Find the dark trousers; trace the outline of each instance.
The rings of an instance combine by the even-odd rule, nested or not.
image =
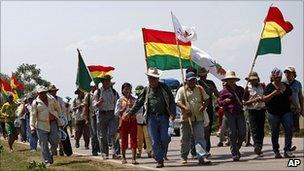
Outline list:
[[[294,113],[293,111],[293,126],[294,124],[293,131],[295,132],[299,132],[300,130],[299,123],[299,119],[300,115],[298,113]]]
[[[225,111],[225,116],[227,119],[228,126],[230,130],[230,139],[231,147],[230,147],[232,155],[237,155],[239,151],[246,136],[246,123],[244,113],[230,113]]]
[[[2,130],[3,137],[7,137],[7,133],[5,125],[5,122],[0,122],[1,132]]]
[[[280,126],[281,122],[283,126],[284,127],[285,137],[285,142],[284,151],[289,151],[291,147],[292,143],[293,129],[293,117],[291,112],[288,112],[282,115],[268,114],[268,118],[271,128],[271,138],[274,152],[279,152],[279,142],[278,144],[279,138]]]
[[[20,131],[21,137],[21,141],[27,141],[27,130],[26,119],[20,119],[21,123]]]
[[[207,110],[206,110],[208,114],[209,118],[210,121],[208,126],[204,128],[205,132],[206,148],[206,152],[210,152],[211,145],[210,138],[211,135],[213,122],[214,114],[213,106],[208,106]]]
[[[254,147],[258,147],[262,148],[263,144],[264,134],[265,114],[265,110],[248,110],[249,115],[249,119],[252,136],[254,144]]]
[[[82,136],[83,136],[85,144],[85,147],[88,147],[89,146],[90,136],[90,132],[89,125],[87,124],[85,124],[85,120],[80,120],[76,121],[75,135],[75,139],[78,144],[81,137]]]
[[[97,133],[98,129],[97,131],[97,124],[96,115],[92,116],[91,115],[90,122],[90,132],[91,138],[92,154],[96,153],[95,154],[99,152],[100,151],[99,147],[99,143]]]

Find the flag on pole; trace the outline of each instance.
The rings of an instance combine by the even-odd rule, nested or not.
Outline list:
[[[191,53],[191,57],[192,61],[202,68],[203,67],[207,69],[205,70],[209,70],[209,72],[217,78],[221,80],[225,76],[226,72],[224,68],[212,58],[209,54],[202,50],[198,48],[193,45],[192,44]]]
[[[12,88],[10,84],[6,81],[0,78],[0,81],[1,91],[5,98],[10,94],[8,93],[12,93]]]
[[[100,82],[101,82],[105,75],[109,75],[112,76],[113,70],[116,68],[109,66],[93,65],[89,65],[88,68],[93,79],[93,80],[97,86]]]
[[[15,95],[14,98],[15,100],[19,99],[24,95],[24,91],[25,89],[24,84],[23,84],[17,80],[16,76],[13,73],[11,79],[11,84],[12,90]]]
[[[90,73],[86,65],[85,64],[80,52],[78,48],[77,50],[78,54],[78,67],[77,71],[76,84],[78,88],[82,91],[86,92],[90,92],[91,89],[90,84],[92,80]]]
[[[270,53],[277,54],[281,54],[281,39],[282,37],[293,29],[293,25],[289,22],[284,20],[284,18],[279,8],[275,7],[270,7],[267,15],[264,22],[264,27],[258,49],[257,54],[258,55],[262,55]]]
[[[171,12],[172,19],[173,25],[177,39],[183,42],[188,42],[196,40],[197,36],[196,38],[196,33],[194,28],[192,27],[182,26],[176,16]]]
[[[178,69],[180,68],[179,63],[179,55],[175,34],[174,32],[170,32],[143,28],[142,30],[143,32],[143,38],[144,40],[146,57],[147,67],[155,67],[161,70],[165,70]],[[178,41],[181,53],[181,57],[182,65],[183,68],[187,68],[191,66],[191,59],[190,55],[191,51],[191,42],[186,42],[186,43],[179,40]]]

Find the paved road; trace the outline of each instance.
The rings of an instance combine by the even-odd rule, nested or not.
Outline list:
[[[169,160],[165,162],[165,167],[162,169],[156,169],[154,160],[146,157],[144,153],[142,158],[138,159],[139,165],[135,165],[141,170],[203,170],[303,170],[304,155],[303,144],[303,138],[294,138],[293,143],[297,146],[297,150],[294,153],[297,158],[301,159],[301,165],[296,168],[288,168],[287,165],[288,159],[284,158],[280,159],[274,159],[274,155],[273,155],[270,137],[266,137],[264,140],[264,145],[263,149],[264,155],[263,157],[257,157],[253,152],[253,147],[241,147],[242,159],[238,162],[233,162],[231,158],[229,147],[216,147],[216,143],[218,142],[218,137],[213,136],[211,140],[213,145],[211,149],[211,154],[213,155],[209,158],[212,162],[212,165],[208,166],[200,166],[197,164],[197,160],[189,160],[187,165],[182,165],[180,162],[180,137],[172,137],[172,140],[169,146],[169,150],[168,155]],[[76,149],[74,148],[74,153],[91,156],[91,150],[85,150],[82,144],[81,144],[80,148]],[[97,157],[90,156],[96,159],[99,159],[103,162],[110,162],[114,164],[119,164],[122,162],[119,160],[114,160],[110,159],[105,161],[101,159],[101,156],[95,156]],[[131,157],[130,150],[127,150],[127,159],[129,163],[131,162]],[[280,141],[281,148],[282,147],[285,139],[281,136]],[[133,165],[127,163],[127,166],[133,167]],[[74,147],[74,141],[72,143]],[[191,155],[188,156],[191,158]]]

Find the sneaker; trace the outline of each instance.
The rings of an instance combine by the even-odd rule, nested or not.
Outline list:
[[[132,164],[135,165],[139,164],[136,160],[132,160]]]
[[[295,151],[297,147],[296,146],[292,146],[290,150],[291,151]]]
[[[181,162],[181,164],[187,164],[187,160],[186,159],[182,159]]]
[[[164,166],[163,162],[158,162],[156,166],[156,168],[160,168],[164,167]]]
[[[49,163],[45,163],[46,168],[47,167],[50,167],[52,165]]]
[[[223,147],[223,142],[220,142],[216,145],[219,147]]]
[[[261,147],[258,147],[258,146],[254,148],[254,152],[258,155],[259,155],[263,154],[261,150]]]
[[[276,159],[281,158],[282,158],[282,154],[281,156],[280,152],[275,152],[275,157]]]
[[[124,157],[122,160],[122,164],[126,164],[127,162],[127,161]]]
[[[37,151],[36,149],[31,149],[30,152],[33,153]]]
[[[284,153],[284,157],[287,158],[294,158],[296,156],[289,151],[285,151]]]
[[[199,160],[199,164],[202,165],[210,165],[211,163],[211,161],[205,158],[203,158]]]

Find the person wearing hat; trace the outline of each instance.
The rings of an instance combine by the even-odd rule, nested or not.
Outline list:
[[[11,153],[13,150],[13,145],[14,141],[18,139],[18,131],[14,124],[15,121],[17,117],[16,117],[15,113],[17,109],[18,106],[14,101],[13,95],[10,92],[7,97],[7,102],[3,104],[2,109],[1,107],[1,112],[4,117],[5,117],[6,127],[8,138],[8,143]]]
[[[32,103],[35,98],[35,95],[33,93],[29,93],[28,95],[27,93],[27,99],[25,105],[25,109],[27,114],[25,114],[29,116],[27,117],[26,118],[26,123],[28,138],[30,146],[30,151],[33,152],[37,151],[38,137],[36,132],[35,131],[33,135],[31,132],[30,123],[30,114],[31,114],[30,112],[32,107]]]
[[[88,94],[87,92],[84,99],[85,105],[85,117],[88,119],[86,119],[88,122],[90,126],[90,129],[92,153],[93,156],[98,156],[98,152],[100,152],[99,145],[99,143],[97,133],[97,122],[96,113],[96,109],[93,105],[93,97],[94,93],[97,88],[93,80],[90,84],[91,91]]]
[[[75,119],[75,147],[78,148],[79,148],[80,145],[79,144],[80,139],[83,135],[84,145],[86,150],[90,149],[89,148],[90,138],[89,125],[86,117],[84,111],[85,113],[85,99],[84,101],[85,94],[83,91],[78,88],[74,93],[77,94],[77,97],[73,99],[72,105],[73,115]]]
[[[285,83],[287,83],[290,87],[292,91],[291,104],[291,110],[293,114],[293,116],[294,124],[293,122],[295,132],[299,132],[300,131],[299,124],[299,119],[300,115],[304,116],[303,106],[303,102],[302,85],[299,81],[295,79],[297,76],[296,72],[294,67],[290,66],[289,66],[285,68],[284,72],[286,79]]]
[[[136,116],[137,122],[137,148],[138,146],[137,158],[141,158],[142,150],[144,143],[145,143],[147,155],[148,155],[148,159],[152,157],[152,149],[150,137],[148,133],[146,118],[144,116],[144,111],[143,107],[137,112]],[[137,97],[137,99],[144,90],[144,86],[140,85],[138,85],[135,89],[135,94]]]
[[[230,146],[233,161],[238,161],[241,157],[240,149],[244,140],[245,140],[246,132],[246,123],[244,114],[242,101],[244,93],[244,89],[240,86],[239,86],[235,83],[240,80],[236,75],[234,71],[227,71],[225,77],[221,80],[226,83],[223,89],[223,90],[220,91],[220,95],[218,101],[219,105],[223,107],[226,120],[228,124],[228,128],[230,129],[230,140],[231,148]]]
[[[38,94],[37,98],[33,101],[30,116],[30,123],[32,135],[33,134],[37,133],[42,154],[43,162],[47,166],[53,163],[53,153],[57,150],[58,144],[60,140],[59,135],[59,127],[63,126],[59,119],[59,115],[61,111],[60,106],[56,100],[48,95],[47,96],[48,89],[43,86],[37,86],[37,94]],[[49,142],[51,146],[51,152],[49,146]]]
[[[155,156],[155,160],[157,161],[157,168],[161,168],[164,167],[164,159],[167,148],[170,141],[170,138],[168,134],[169,123],[169,119],[171,116],[171,120],[175,120],[176,110],[176,106],[173,95],[169,87],[163,83],[159,82],[159,78],[162,73],[156,68],[149,68],[146,73],[148,79],[149,85],[145,88],[143,92],[139,97],[132,109],[128,113],[125,117],[134,115],[144,106],[145,111],[144,116],[147,120],[149,133],[152,141],[152,146],[153,152]]]
[[[215,114],[214,113],[214,109],[212,99],[212,97],[214,97],[218,98],[219,96],[219,92],[215,84],[212,80],[207,79],[207,76],[209,72],[206,68],[203,67],[199,69],[198,75],[200,79],[198,80],[198,84],[202,86],[206,92],[208,94],[209,98],[207,102],[207,106],[206,110],[208,114],[209,118],[210,121],[208,126],[205,129],[206,148],[207,151],[210,155],[210,151],[211,145],[210,138],[212,130],[213,120]]]
[[[282,158],[279,149],[279,138],[280,126],[282,122],[284,128],[285,136],[284,157],[291,158],[295,157],[290,151],[292,143],[293,127],[293,115],[291,111],[290,105],[291,105],[290,99],[292,95],[292,91],[289,85],[283,82],[282,81],[282,72],[279,68],[274,68],[271,73],[271,78],[272,82],[267,85],[264,92],[264,96],[259,99],[265,103],[267,108],[268,114],[268,118],[271,129],[271,138],[273,150],[275,154],[275,158]]]
[[[249,118],[250,126],[251,131],[254,144],[254,151],[257,155],[261,155],[262,151],[264,135],[265,113],[266,112],[265,103],[257,100],[264,95],[264,91],[265,85],[260,83],[260,81],[259,77],[257,73],[253,71],[249,75],[246,79],[249,83],[248,86],[245,91],[244,105],[246,106],[246,110],[247,110],[249,114]]]
[[[199,164],[204,165],[211,164],[211,161],[207,160],[206,141],[204,135],[204,128],[209,124],[209,120],[208,115],[206,112],[207,103],[206,102],[209,98],[202,86],[198,85],[197,84],[196,74],[193,72],[188,72],[186,75],[186,85],[179,88],[176,95],[175,101],[182,110],[181,117],[181,154],[182,164],[186,164],[188,155],[191,147],[191,137],[192,135],[195,143],[195,147],[199,162]],[[192,121],[190,126],[189,119]],[[192,133],[191,128],[193,131]]]
[[[48,89],[48,92],[50,96],[56,100],[59,105],[61,110],[60,111],[59,116],[61,123],[63,126],[62,131],[64,131],[65,132],[67,136],[66,137],[65,142],[68,142],[70,145],[70,141],[69,136],[67,130],[68,121],[67,117],[67,113],[65,113],[66,109],[65,108],[65,104],[63,98],[58,96],[57,93],[59,89],[54,85],[50,85]],[[62,156],[64,155],[64,152],[67,152],[67,149],[65,149],[61,141],[59,144],[59,155]],[[65,154],[68,156],[72,155],[71,154],[71,147],[68,151],[70,152]],[[57,150],[53,152],[55,156],[56,155],[57,155]]]
[[[112,87],[113,85],[111,81],[112,77],[109,75],[105,75],[105,76],[102,80],[102,85],[99,89],[95,90],[93,97],[93,105],[97,110],[98,111],[97,118],[97,124],[99,144],[103,159],[108,159],[109,157],[109,144],[113,145],[112,152],[112,158],[115,159],[119,159],[120,157],[120,147],[119,142],[115,137],[117,131],[118,125],[118,117],[114,115],[115,106],[117,101],[119,98],[119,96],[115,89]]]

